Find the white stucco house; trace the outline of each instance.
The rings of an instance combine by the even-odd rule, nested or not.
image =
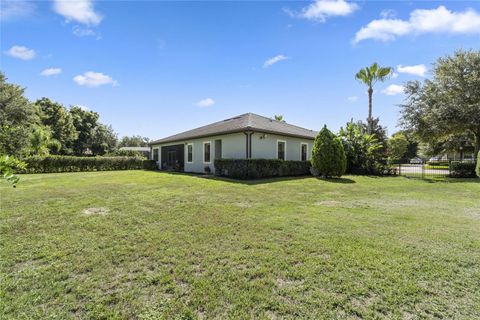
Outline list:
[[[252,113],[247,113],[241,115],[150,142],[152,160],[156,159],[159,169],[166,170],[203,173],[209,167],[210,172],[214,173],[214,159],[273,159],[305,161],[310,159],[313,142],[318,132]]]

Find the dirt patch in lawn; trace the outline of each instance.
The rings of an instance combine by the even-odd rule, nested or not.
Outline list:
[[[82,212],[86,215],[105,215],[109,213],[109,209],[105,207],[90,207],[92,208],[87,208]]]

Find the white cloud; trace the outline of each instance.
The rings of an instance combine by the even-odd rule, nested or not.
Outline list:
[[[358,100],[358,97],[356,96],[351,96],[347,98],[349,101],[354,102]]]
[[[263,67],[265,68],[269,67],[278,62],[283,60],[287,60],[290,58],[288,57],[287,57],[282,54],[281,54],[279,55],[278,55],[265,61]]]
[[[391,79],[395,79],[399,76],[398,73],[393,72],[391,75]]]
[[[36,54],[34,50],[23,46],[19,46],[15,45],[16,46],[13,46],[8,50],[4,52],[6,54],[12,57],[24,60],[30,60],[34,58]]]
[[[387,95],[396,95],[402,93],[403,93],[404,87],[401,85],[392,84],[383,90],[382,89],[382,93],[386,94]]]
[[[12,1],[7,0],[5,1],[0,1],[0,20],[4,21],[13,19],[21,17],[25,17],[31,15],[35,9],[35,5],[31,2],[26,1],[22,0],[18,0]]]
[[[404,73],[414,75],[416,75],[421,77],[425,77],[427,70],[426,66],[423,64],[418,64],[420,65],[406,66],[398,65],[397,67],[397,71],[400,73]]]
[[[397,14],[395,10],[389,9],[385,9],[380,12],[380,16],[385,19],[391,18],[395,18]]]
[[[94,30],[90,28],[83,28],[77,25],[73,27],[73,31],[72,32],[75,36],[80,37],[87,37],[89,36],[96,37],[97,40],[99,40],[102,38],[101,35]]]
[[[54,0],[53,8],[55,12],[65,17],[67,22],[74,21],[87,25],[98,25],[101,21],[103,17],[99,13],[94,10],[92,0]]]
[[[351,14],[359,8],[357,4],[352,2],[348,2],[344,0],[316,0],[315,2],[304,8],[298,13],[287,11],[291,16],[313,20],[321,22],[325,22],[328,17],[339,16],[347,16]]]
[[[45,76],[51,76],[60,74],[62,71],[62,69],[60,68],[48,68],[44,70],[40,73],[40,75]]]
[[[216,103],[214,99],[210,98],[205,98],[195,103],[196,106],[201,107],[208,107],[214,105]]]
[[[86,72],[82,75],[78,75],[73,78],[74,82],[76,82],[78,85],[90,87],[97,87],[103,85],[110,84],[113,86],[117,86],[118,82],[113,79],[109,76],[102,73],[92,72],[93,71],[90,71]]]
[[[462,12],[454,12],[447,9],[442,5],[435,9],[417,9],[411,12],[409,20],[386,18],[371,21],[367,26],[363,27],[356,33],[354,42],[357,43],[363,40],[370,39],[385,41],[393,40],[398,37],[410,34],[438,33],[459,34],[480,34],[480,14],[472,9],[468,9]]]

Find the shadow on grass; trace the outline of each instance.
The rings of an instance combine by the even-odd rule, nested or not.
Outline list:
[[[316,178],[319,180],[332,183],[345,184],[352,184],[357,182],[351,179],[345,178]]]
[[[259,185],[264,184],[275,183],[284,181],[288,181],[308,179],[315,179],[331,183],[349,184],[356,183],[355,181],[347,178],[316,178],[312,176],[308,175],[302,176],[295,176],[277,177],[257,179],[244,180],[212,175],[209,175],[198,173],[176,172],[172,171],[163,171],[157,170],[153,172],[168,174],[172,175],[187,176],[218,181],[237,184],[250,185]]]
[[[403,178],[408,179],[422,181],[428,183],[475,183],[480,183],[480,178],[461,178],[441,177],[424,177],[424,178],[412,176],[404,176],[402,175]]]

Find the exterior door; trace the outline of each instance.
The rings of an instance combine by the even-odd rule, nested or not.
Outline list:
[[[183,143],[178,145],[173,145],[169,146],[161,147],[161,158],[162,162],[161,167],[163,170],[180,171],[184,171],[184,147]]]

